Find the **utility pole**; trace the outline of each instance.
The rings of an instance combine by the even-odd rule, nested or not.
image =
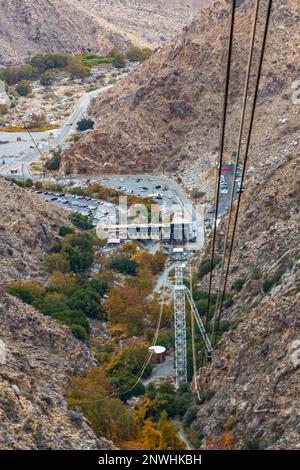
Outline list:
[[[186,339],[186,325],[185,302],[185,287],[183,283],[183,263],[179,261],[175,265],[175,274],[174,297],[174,312],[175,334],[175,353],[176,375],[176,385],[177,387],[182,383],[187,383],[187,362]]]

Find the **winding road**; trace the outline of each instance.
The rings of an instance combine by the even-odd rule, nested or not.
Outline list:
[[[107,86],[93,91],[85,95],[79,102],[77,106],[63,125],[56,130],[44,132],[31,132],[34,142],[27,132],[21,132],[14,133],[0,132],[0,140],[9,142],[0,146],[0,161],[5,162],[0,169],[0,174],[5,175],[10,175],[12,169],[18,169],[17,175],[26,178],[30,178],[30,164],[39,159],[41,153],[48,149],[48,142],[45,142],[52,132],[53,138],[51,145],[52,148],[64,145],[65,141],[72,133],[76,132],[77,123],[87,110],[92,99],[111,88],[111,84]],[[15,158],[9,159],[6,156],[14,154]],[[39,149],[30,149],[33,145],[37,145]],[[19,138],[25,139],[19,143],[17,140]]]

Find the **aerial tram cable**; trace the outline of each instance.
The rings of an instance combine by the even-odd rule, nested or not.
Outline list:
[[[255,88],[252,107],[251,112],[250,122],[248,132],[244,159],[244,163],[242,171],[241,180],[241,187],[242,189],[245,176],[246,169],[253,126],[254,118],[256,109],[257,99],[261,76],[261,74],[266,44],[269,26],[272,7],[272,0],[268,0],[268,4],[261,51],[260,56]],[[214,344],[216,342],[217,336],[217,332],[219,328],[220,321],[228,278],[234,243],[239,213],[242,192],[240,192],[238,197],[231,240],[225,276],[224,284],[222,292],[221,301],[218,315],[216,319],[217,326],[215,332]]]
[[[211,296],[213,273],[213,268],[215,256],[216,235],[217,231],[217,224],[219,204],[220,188],[221,172],[222,168],[225,137],[226,123],[228,102],[229,86],[231,66],[234,30],[236,7],[236,1],[233,0],[231,8],[231,16],[229,33],[228,46],[226,70],[224,92],[222,114],[222,120],[219,151],[218,168],[215,185],[214,196],[214,206],[215,210],[214,217],[214,223],[212,247],[210,265],[210,269],[207,304],[206,309],[205,326],[205,330],[208,331],[209,316],[209,312],[211,301]],[[202,354],[199,383],[201,380],[201,370],[204,363],[205,351],[205,347],[204,345]]]
[[[244,91],[243,102],[237,148],[234,169],[233,181],[231,190],[229,211],[227,225],[224,242],[224,246],[223,250],[221,272],[215,310],[211,335],[211,341],[214,335],[215,322],[221,295],[221,287],[223,283],[225,268],[225,264],[228,240],[231,221],[233,214],[233,208],[235,185],[235,181],[236,181],[238,165],[240,158],[243,132],[244,128],[246,111],[250,79],[253,60],[253,56],[255,41],[260,0],[257,0],[254,17],[250,48],[249,51],[246,80]]]
[[[216,178],[215,193],[215,204],[214,223],[212,247],[210,266],[210,271],[208,291],[208,297],[206,310],[205,329],[207,330],[209,318],[209,312],[211,301],[212,280],[215,255],[215,251],[217,228],[218,211],[219,207],[220,187],[221,174],[223,159],[224,147],[228,103],[229,85],[232,57],[232,53],[234,29],[236,8],[236,0],[232,1],[231,13],[230,30],[228,44],[228,49],[225,82],[222,116],[222,120],[219,151],[218,170]]]
[[[25,123],[25,122],[21,116],[16,106],[15,110],[20,122],[21,122],[23,127],[28,134],[40,156],[43,157],[43,154],[40,149],[37,142],[36,141],[31,132]]]
[[[80,405],[81,404],[87,404],[98,403],[110,398],[118,397],[118,392],[128,393],[130,391],[138,384],[141,379],[146,368],[151,361],[153,354],[152,350],[148,355],[140,369],[138,373],[131,379],[127,383],[120,386],[117,390],[106,396],[102,398],[94,400],[89,400],[81,401]],[[164,280],[163,288],[163,292],[162,299],[160,307],[159,317],[156,329],[152,346],[155,346],[156,344],[160,328],[162,317],[164,305],[166,284]],[[125,388],[129,386],[129,390]]]

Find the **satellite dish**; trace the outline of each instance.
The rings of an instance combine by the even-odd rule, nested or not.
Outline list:
[[[154,353],[155,354],[162,354],[166,352],[166,348],[162,346],[151,346],[150,348],[149,346],[149,351]]]

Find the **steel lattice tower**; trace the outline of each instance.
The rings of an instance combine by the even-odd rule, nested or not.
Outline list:
[[[183,283],[183,266],[182,262],[177,262],[175,266],[175,274],[174,297],[174,312],[175,334],[175,353],[176,375],[176,386],[187,382],[187,362],[186,339],[186,325],[185,302],[185,287]]]

